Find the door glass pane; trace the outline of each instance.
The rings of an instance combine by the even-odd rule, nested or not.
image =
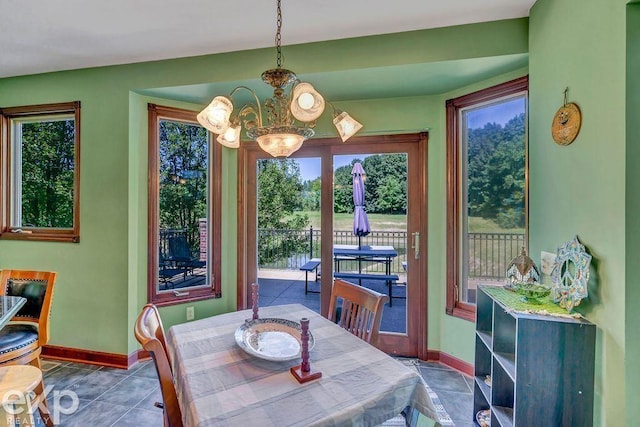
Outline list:
[[[297,303],[302,304],[315,311],[320,313],[320,271],[319,267],[321,230],[320,225],[321,158],[288,158],[286,159],[262,159],[257,161],[257,244],[258,282],[260,286],[260,305],[264,306]]]
[[[503,282],[507,266],[526,244],[525,240],[526,220],[526,176],[526,95],[520,95],[482,106],[461,111],[461,128],[463,151],[464,190],[462,216],[463,236],[461,244],[463,251],[462,275],[460,301],[475,303],[477,284],[491,283],[498,284]]]
[[[160,120],[159,157],[159,248],[159,261],[158,291],[164,291],[205,286],[209,283],[208,276],[209,246],[207,237],[209,226],[208,214],[209,162],[208,137],[205,129],[197,125],[169,120]]]
[[[342,155],[334,156],[334,277],[338,277],[393,297],[384,307],[381,327],[382,331],[403,333],[407,331],[407,292],[411,287],[407,282],[407,155],[403,153],[392,154],[354,155]],[[354,182],[358,177],[351,174],[358,162],[364,172],[363,178],[364,194],[357,195],[359,184]],[[354,215],[356,204],[362,203],[368,221],[363,221],[361,213]],[[357,256],[340,254],[342,249],[357,250]]]

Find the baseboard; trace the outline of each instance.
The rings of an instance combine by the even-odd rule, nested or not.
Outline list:
[[[427,350],[427,361],[436,361],[443,364],[448,366],[465,374],[470,376],[474,376],[474,366],[460,359],[441,351],[433,350]]]
[[[103,352],[57,346],[45,345],[42,350],[42,357],[47,358],[90,364],[113,367],[123,369],[127,369],[139,361],[147,359],[150,357],[146,351],[142,350],[135,351],[129,355]]]

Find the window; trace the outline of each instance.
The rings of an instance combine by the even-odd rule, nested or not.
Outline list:
[[[149,104],[149,137],[148,264],[148,289],[149,301],[158,305],[164,305],[221,296],[220,273],[220,244],[221,144],[210,144],[210,134],[198,124],[194,112]]]
[[[447,286],[446,313],[474,321],[477,286],[483,284],[502,284],[508,264],[527,244],[527,103],[528,77],[524,77],[506,83],[446,101],[447,131]]]
[[[79,242],[80,110],[80,102],[65,103],[7,108],[0,110],[2,134],[2,169],[6,172],[0,178],[4,208],[0,214],[2,220],[1,239]]]

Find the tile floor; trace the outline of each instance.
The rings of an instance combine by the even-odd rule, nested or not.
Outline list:
[[[48,359],[42,362],[46,388],[51,388],[48,399],[51,410],[54,399],[58,399],[61,410],[59,425],[64,426],[100,427],[109,426],[161,427],[163,423],[161,409],[154,407],[154,402],[162,401],[154,365],[149,361],[142,362],[128,370],[124,370]],[[414,361],[414,365],[420,372],[433,391],[437,393],[441,402],[456,425],[463,427],[472,426],[472,384],[473,379],[439,363]],[[72,411],[73,399],[67,395],[67,390],[76,394],[78,399],[78,410]],[[44,425],[39,418],[37,427]]]

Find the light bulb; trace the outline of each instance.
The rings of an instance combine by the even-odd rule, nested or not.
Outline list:
[[[232,126],[231,126],[225,131],[224,136],[224,138],[228,141],[235,141],[236,137],[237,137],[236,132],[236,128]]]
[[[315,102],[314,96],[310,93],[306,92],[301,94],[298,98],[298,104],[302,109],[307,110],[313,107]]]

